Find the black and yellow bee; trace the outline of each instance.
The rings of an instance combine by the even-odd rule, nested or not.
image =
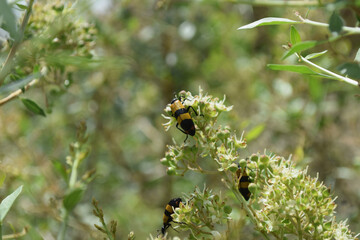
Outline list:
[[[179,98],[174,98],[171,102],[171,103],[170,107],[173,115],[176,119],[177,121],[176,127],[182,132],[187,135],[184,141],[186,141],[188,137],[188,135],[194,136],[196,131],[195,126],[190,114],[189,115],[189,110],[191,107],[197,116],[197,114],[192,106],[189,106],[186,110],[183,104],[180,100]],[[179,124],[180,125],[182,129],[179,128]]]
[[[182,199],[180,198],[173,198],[175,199],[171,199],[166,206],[165,209],[163,216],[163,226],[161,229],[162,234],[165,235],[166,230],[171,226],[170,222],[174,219],[170,216],[174,213],[174,209],[179,208],[180,204],[182,204]]]
[[[239,191],[242,195],[246,201],[248,201],[251,195],[251,193],[248,188],[249,184],[250,184],[250,180],[248,175],[246,171],[246,169],[242,169],[240,166],[236,172],[236,174],[239,180],[238,187]]]

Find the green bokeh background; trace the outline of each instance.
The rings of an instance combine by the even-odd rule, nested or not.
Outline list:
[[[107,220],[114,219],[118,221],[118,238],[124,240],[130,231],[134,231],[137,239],[146,239],[150,232],[154,237],[161,227],[164,206],[170,199],[193,191],[195,186],[207,186],[227,194],[220,178],[190,173],[181,176],[166,176],[166,169],[159,161],[173,138],[180,142],[186,137],[174,128],[165,133],[162,123],[167,121],[161,117],[163,110],[178,91],[185,90],[197,95],[200,85],[208,94],[221,98],[226,94],[226,104],[234,106],[233,111],[221,117],[221,123],[227,125],[248,137],[248,148],[243,151],[243,157],[266,150],[286,157],[290,155],[299,168],[309,167],[309,174],[313,177],[317,174],[338,198],[337,220],[349,218],[350,230],[360,233],[360,101],[358,88],[337,81],[307,77],[295,73],[270,71],[265,66],[270,63],[282,63],[281,58],[285,51],[282,46],[289,42],[290,25],[260,27],[255,29],[238,31],[238,27],[265,17],[285,17],[297,20],[294,11],[313,20],[327,23],[334,8],[283,7],[255,6],[225,1],[152,1],[148,0],[114,1],[104,11],[100,11],[103,6],[82,10],[82,14],[95,25],[98,32],[95,51],[98,57],[109,62],[108,67],[76,69],[73,82],[66,92],[56,96],[38,86],[25,93],[25,97],[32,99],[41,106],[45,106],[44,95],[53,100],[52,112],[45,118],[34,115],[27,111],[18,99],[0,107],[0,169],[8,175],[0,191],[0,196],[4,197],[20,185],[24,185],[24,190],[6,219],[3,232],[11,234],[11,224],[17,231],[29,225],[29,233],[22,239],[39,239],[57,235],[59,227],[59,205],[64,194],[65,182],[54,169],[52,161],[60,161],[65,164],[69,144],[75,140],[76,126],[81,120],[87,122],[91,153],[81,166],[80,173],[95,168],[98,176],[88,186],[84,197],[71,216],[67,239],[97,239],[100,235],[92,225],[99,222],[92,214],[91,198],[97,198]],[[342,63],[352,61],[360,46],[360,36],[349,36],[338,41],[315,47],[314,52],[329,50],[326,55],[316,60],[317,64],[332,70]],[[303,40],[325,40],[330,34],[327,29],[304,25],[296,25]],[[357,18],[349,8],[341,8],[340,13],[348,26],[354,26]],[[252,232],[251,224],[239,230],[238,239],[259,239]],[[285,63],[296,64],[296,57],[290,57]],[[234,212],[239,213],[240,206],[233,205]],[[171,235],[177,235],[175,231],[169,230]],[[246,221],[243,215],[239,221]]]

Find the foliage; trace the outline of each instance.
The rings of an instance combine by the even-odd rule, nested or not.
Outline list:
[[[248,215],[258,231],[262,233],[266,239],[270,238],[266,235],[272,235],[279,239],[287,239],[294,235],[299,239],[355,239],[346,225],[346,221],[337,223],[334,214],[335,204],[326,186],[319,182],[317,178],[312,178],[307,175],[307,170],[297,170],[291,160],[272,154],[252,154],[247,161],[243,158],[241,152],[246,145],[246,139],[238,139],[231,129],[216,124],[216,118],[224,111],[230,111],[232,107],[227,107],[219,100],[208,95],[203,95],[201,88],[198,96],[192,96],[190,92],[180,92],[183,98],[191,100],[184,102],[185,106],[193,106],[198,113],[203,113],[203,117],[193,118],[200,131],[194,136],[195,144],[173,144],[176,146],[169,146],[162,163],[168,166],[168,174],[189,170],[198,172],[215,174],[214,171],[221,175],[226,186],[230,189],[244,206]],[[219,200],[219,196],[213,194],[205,188],[203,192],[197,190],[189,198],[188,203],[175,210],[174,222],[180,222],[179,228],[183,230],[190,229],[194,239],[204,237],[208,234],[219,239],[227,239],[230,229],[220,231],[215,228],[219,221],[229,219],[225,200]],[[240,194],[238,188],[238,180],[235,173],[238,168],[238,164],[243,168],[249,169],[249,173],[252,183],[248,186],[252,195],[249,205]],[[213,166],[209,161],[215,162],[216,169],[204,169],[196,162],[200,162],[206,166]],[[166,125],[168,129],[174,123],[171,119]],[[169,113],[169,106],[164,110]]]
[[[270,165],[277,163],[304,177],[300,182],[293,178],[293,184],[303,182],[329,186],[328,204],[337,195],[336,222],[331,223],[331,229],[338,229],[347,218],[350,230],[360,232],[359,190],[360,172],[358,94],[358,87],[333,80],[347,79],[358,80],[359,44],[358,33],[359,6],[357,1],[247,1],[184,1],[162,0],[83,1],[61,0],[51,1],[35,0],[17,1],[0,1],[0,147],[0,194],[2,199],[23,184],[22,194],[7,214],[2,226],[4,238],[40,239],[45,238],[100,239],[108,236],[94,226],[104,228],[99,217],[93,216],[91,200],[94,196],[100,203],[105,225],[111,229],[111,219],[117,222],[116,239],[133,239],[162,238],[159,232],[166,203],[174,197],[184,195],[186,204],[172,215],[187,221],[188,225],[171,223],[178,233],[169,228],[167,238],[177,235],[176,239],[203,234],[204,238],[219,237],[218,232],[231,239],[258,239],[276,236],[267,234],[267,230],[288,226],[287,222],[265,222],[261,232],[246,209],[251,206],[262,220],[260,209],[271,211],[277,206],[252,205],[256,200],[267,199],[282,205],[281,199],[262,196],[275,180],[283,187],[282,182],[260,171],[260,160],[253,162],[244,158],[265,149],[274,151],[253,156],[268,156]],[[198,131],[183,144],[185,136],[172,126],[176,120],[169,115],[169,131],[165,133],[161,125],[163,109],[182,88],[195,93],[199,85],[214,96],[225,96],[233,106],[230,112],[225,101],[202,96],[206,101],[202,103],[185,100],[186,105],[194,104],[203,116],[194,117]],[[249,204],[231,187],[236,186],[235,169],[239,159],[242,166],[254,164],[253,171],[248,167],[247,172],[255,182],[250,185],[254,192]],[[284,23],[236,31],[237,27],[270,18]],[[86,122],[87,128],[82,140],[73,140],[80,122]],[[161,161],[168,169],[169,177],[159,160],[165,151],[171,155]],[[221,140],[206,139],[204,133],[217,135]],[[223,106],[226,113],[218,116],[216,106]],[[237,137],[228,142],[239,146],[229,146],[226,139],[234,133]],[[219,149],[219,155],[208,147],[208,141]],[[287,227],[283,234],[289,234],[298,229]],[[207,123],[214,123],[215,129],[206,129]],[[321,233],[333,234],[327,229],[329,222]],[[304,216],[304,222],[318,221]],[[315,227],[309,225],[304,236]],[[229,149],[238,149],[236,157]],[[203,201],[203,196],[209,197],[211,201]],[[333,218],[330,212],[325,222]],[[181,159],[179,151],[187,158]],[[281,212],[287,216],[293,212]]]

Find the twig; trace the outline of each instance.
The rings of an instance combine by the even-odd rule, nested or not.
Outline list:
[[[28,231],[28,229],[26,226],[22,231],[17,233],[5,235],[4,234],[3,239],[10,239],[19,238],[26,235]]]
[[[8,55],[0,72],[0,85],[1,85],[3,80],[8,74],[12,66],[12,61],[11,61],[15,55],[16,52],[22,41],[25,29],[31,14],[32,8],[32,6],[34,2],[34,0],[30,0],[22,22],[20,28],[19,35],[15,40],[13,46],[12,46]]]
[[[299,59],[304,62],[319,70],[324,72],[331,76],[335,77],[337,80],[345,82],[352,85],[360,87],[360,83],[358,81],[345,77],[344,77],[340,75],[330,71],[324,68],[319,66],[305,58],[300,55],[298,55]]]
[[[302,23],[313,25],[315,26],[326,27],[328,28],[329,26],[329,24],[320,22],[318,22],[304,18],[297,12],[295,12],[295,15],[300,19]],[[344,26],[343,25],[342,30],[349,33],[350,34],[360,34],[360,28],[358,27],[352,27]]]
[[[292,7],[303,7],[320,6],[324,6],[317,0],[302,1],[292,0],[222,0],[225,2],[232,2],[242,4],[247,4],[255,6],[270,6],[275,7],[273,6]]]
[[[2,99],[0,99],[0,106],[2,106],[4,104],[17,97],[25,91],[23,90],[26,90],[37,83],[40,80],[38,79],[34,79],[31,81],[22,88],[24,89],[19,89],[13,92],[6,97]]]

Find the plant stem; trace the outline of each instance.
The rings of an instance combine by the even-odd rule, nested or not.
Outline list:
[[[360,83],[358,81],[345,77],[344,77],[340,75],[330,71],[324,68],[319,66],[303,57],[300,55],[298,55],[299,59],[304,62],[321,71],[328,74],[329,75],[335,77],[337,80],[345,82],[352,85],[360,87]]]
[[[77,178],[77,170],[80,160],[80,158],[79,153],[76,153],[74,162],[72,166],[70,178],[69,183],[69,191],[70,191],[74,188]],[[64,209],[64,216],[62,224],[57,240],[64,240],[67,227],[68,224],[70,211],[65,208]]]
[[[63,220],[59,234],[57,238],[57,240],[63,240],[65,239],[65,235],[68,223],[69,215],[68,209],[67,211],[65,208],[64,216],[64,220]]]
[[[2,221],[0,221],[0,240],[2,240]]]
[[[270,6],[275,7],[273,6],[292,7],[303,7],[318,6],[322,6],[322,5],[318,0],[310,1],[294,1],[288,0],[290,1],[282,0],[225,0],[225,2],[232,2],[242,4],[247,4],[255,6]]]
[[[24,89],[25,90],[26,90],[37,83],[40,80],[38,79],[33,79],[33,80],[24,86],[23,89],[21,89],[19,89],[11,93],[6,97],[2,99],[0,99],[0,106],[12,100],[17,97],[25,91],[22,90]]]
[[[319,22],[314,21],[304,18],[297,13],[296,15],[299,17],[302,23],[313,25],[315,26],[326,27],[328,28],[330,24]],[[352,27],[344,26],[343,25],[342,30],[352,34],[360,34],[360,28],[358,27]]]
[[[77,170],[80,160],[79,155],[78,157],[78,153],[76,153],[75,159],[73,164],[72,167],[69,183],[69,188],[72,189],[75,185],[77,178]]]
[[[22,22],[20,28],[19,35],[15,40],[13,45],[8,55],[0,72],[0,86],[1,84],[1,83],[8,74],[12,66],[12,61],[11,61],[15,55],[16,52],[22,41],[25,29],[31,14],[32,8],[34,1],[35,0],[30,0]]]

